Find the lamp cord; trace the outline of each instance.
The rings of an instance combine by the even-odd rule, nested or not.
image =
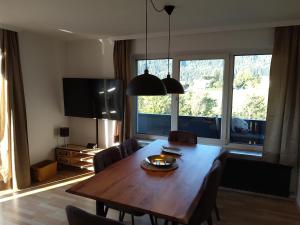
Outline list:
[[[171,42],[170,33],[170,17],[171,17],[169,14],[169,23],[168,38],[168,75],[170,75],[169,71],[170,57],[170,40]]]
[[[144,69],[148,70],[147,59],[148,61],[148,45],[147,47],[148,39],[148,9],[147,11],[148,0],[146,0],[146,21],[145,19],[146,23],[146,62],[145,66],[146,68]]]
[[[169,22],[168,39],[168,75],[170,75],[170,44],[171,40],[170,36],[170,19],[172,11],[172,9],[169,13],[164,6],[162,9],[158,9],[155,5],[153,1],[154,0],[150,0],[151,3],[155,11],[159,12],[159,13],[165,10],[168,13],[169,17]],[[148,18],[147,1],[149,0],[146,0],[146,69],[148,69],[147,62],[148,58],[147,51],[148,35]]]
[[[154,4],[153,0],[150,0],[152,5],[155,10],[155,11],[160,12],[164,11],[164,8],[160,9],[156,8],[155,4]]]

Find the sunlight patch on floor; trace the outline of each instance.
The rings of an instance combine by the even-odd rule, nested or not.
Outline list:
[[[3,202],[18,198],[19,198],[45,191],[60,187],[78,182],[79,182],[88,178],[92,176],[93,175],[90,175],[82,177],[75,179],[74,179],[67,181],[57,183],[50,185],[38,187],[25,189],[25,190],[15,192],[8,196],[0,199],[0,203]]]

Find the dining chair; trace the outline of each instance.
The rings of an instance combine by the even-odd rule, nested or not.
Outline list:
[[[93,160],[95,173],[99,173],[107,167],[116,162],[122,159],[121,153],[119,148],[115,146],[114,146],[102,151],[101,151],[95,155]],[[106,218],[109,208],[114,209],[119,211],[119,221],[123,221],[125,216],[125,212],[131,215],[132,225],[134,225],[134,216],[142,216],[146,214],[144,213],[129,209],[122,208],[118,208],[111,205],[106,204],[104,208],[104,215]],[[104,203],[96,200],[96,214],[100,216],[100,212],[102,212]],[[149,215],[151,220],[151,223],[154,224],[153,221],[153,216]]]
[[[122,159],[122,157],[119,148],[115,146],[114,146],[112,147],[111,147],[99,152],[94,156],[93,161],[95,173],[98,173],[107,167],[116,162]]]
[[[224,149],[222,149],[219,154],[215,160],[219,160],[221,165],[221,177],[219,185],[220,187],[221,180],[224,173],[226,162],[229,154],[228,150]],[[216,202],[215,204],[215,208],[214,208],[216,215],[217,220],[220,221],[221,219],[219,211],[217,204]]]
[[[121,147],[121,151],[124,155],[123,156],[124,158],[132,154],[142,148],[141,147],[140,145],[139,145],[137,140],[133,138],[130,138],[126,140],[122,143]]]
[[[124,223],[120,222],[110,219],[104,217],[91,214],[83,210],[73,206],[69,205],[66,208],[66,212],[69,225],[125,225]]]
[[[201,196],[194,212],[190,220],[188,225],[197,225],[201,224],[206,221],[208,225],[213,225],[212,217],[211,214],[215,206],[215,204],[217,196],[218,188],[220,181],[222,173],[221,163],[219,160],[215,160],[212,167],[206,176],[203,184],[200,191],[201,195]],[[165,220],[164,225],[168,225],[169,221]]]
[[[216,160],[213,164],[212,168],[209,173],[206,177],[204,184],[201,191],[202,193],[199,201],[195,211],[190,220],[189,225],[198,225],[206,221],[209,225],[213,225],[212,217],[211,214],[215,206],[215,204],[217,196],[218,188],[220,181],[222,173],[222,166],[220,161]]]
[[[122,157],[119,148],[115,146],[109,148],[99,152],[96,154],[95,155],[93,159],[94,170],[96,174],[100,172],[112,164],[122,159]],[[103,209],[103,202],[97,201],[96,202],[96,214],[100,216]],[[109,208],[114,208],[114,207],[107,205],[104,208],[104,215],[106,218]],[[121,222],[122,212],[122,211],[119,211],[119,219]]]
[[[176,142],[184,144],[188,144],[192,145],[197,144],[197,135],[193,133],[186,131],[171,131],[169,132],[168,141],[172,142]]]

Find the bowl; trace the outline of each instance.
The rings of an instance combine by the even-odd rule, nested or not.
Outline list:
[[[165,155],[152,155],[150,156],[149,156],[144,160],[148,163],[156,167],[168,167],[175,163],[176,161],[177,160],[173,157]]]

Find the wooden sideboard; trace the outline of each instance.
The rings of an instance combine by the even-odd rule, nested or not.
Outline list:
[[[76,145],[68,144],[70,145],[59,147],[58,146],[55,150],[55,156],[59,166],[62,167],[66,166],[81,169],[92,170],[93,172],[93,158],[96,153],[102,150],[103,149],[96,148],[98,149],[89,149],[84,146]]]

